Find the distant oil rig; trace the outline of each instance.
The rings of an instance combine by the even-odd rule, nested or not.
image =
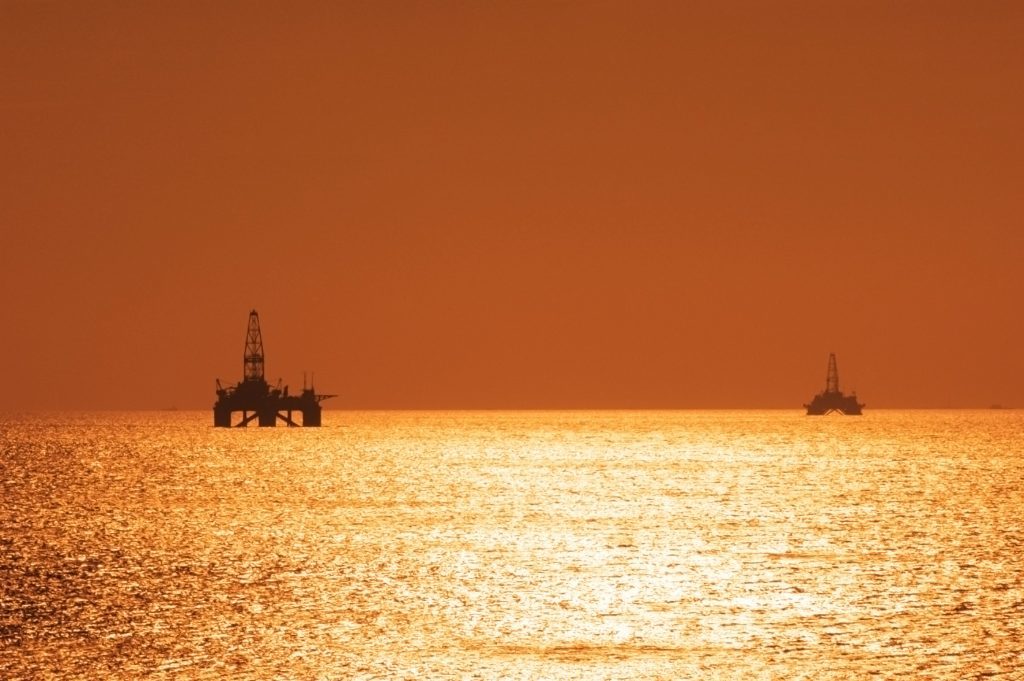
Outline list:
[[[844,395],[839,388],[839,381],[835,354],[830,352],[825,391],[815,395],[810,403],[804,405],[807,410],[807,415],[823,415],[835,412],[846,415],[862,415],[862,409],[865,405],[858,402],[856,394]]]
[[[255,419],[261,427],[275,426],[279,419],[291,427],[321,427],[321,409],[320,402],[336,395],[317,395],[312,384],[308,387],[304,385],[301,394],[289,396],[287,386],[271,387],[264,378],[264,352],[258,314],[256,310],[252,310],[249,315],[248,328],[245,347],[243,380],[233,387],[222,387],[219,378],[216,382],[217,400],[213,407],[214,427],[232,427],[232,413],[241,411],[241,420],[233,427],[245,427]],[[295,422],[293,417],[296,412],[301,414],[301,424]]]

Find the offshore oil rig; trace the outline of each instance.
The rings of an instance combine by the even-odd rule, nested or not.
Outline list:
[[[279,419],[291,427],[321,427],[321,409],[320,402],[336,395],[317,395],[312,385],[304,387],[300,395],[289,395],[287,386],[278,385],[272,388],[264,379],[264,353],[258,314],[256,310],[252,310],[249,315],[248,328],[245,347],[243,380],[234,386],[223,388],[218,378],[216,382],[217,400],[213,407],[214,427],[232,427],[232,413],[241,411],[241,420],[233,427],[245,427],[255,419],[261,427],[275,426]],[[301,414],[301,424],[295,422],[293,417],[296,412]]]
[[[823,415],[835,412],[846,415],[862,415],[862,409],[865,405],[857,401],[856,394],[844,395],[839,388],[839,381],[835,354],[830,352],[825,391],[816,395],[810,403],[803,406],[807,409],[807,415]]]

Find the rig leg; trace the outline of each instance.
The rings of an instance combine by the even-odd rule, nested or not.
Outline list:
[[[316,405],[307,407],[302,410],[303,417],[303,421],[302,425],[305,427],[321,427],[321,408],[318,404]]]
[[[214,409],[214,427],[230,427],[231,415],[231,411],[223,409]]]

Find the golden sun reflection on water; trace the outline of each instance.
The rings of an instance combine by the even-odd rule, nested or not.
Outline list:
[[[1017,678],[1024,665],[1024,456],[1024,413],[1000,412],[873,412],[864,417],[815,419],[788,412],[583,412],[327,413],[325,429],[210,429],[206,414],[72,414],[7,418],[0,433],[0,571],[0,678],[82,678],[609,678]]]

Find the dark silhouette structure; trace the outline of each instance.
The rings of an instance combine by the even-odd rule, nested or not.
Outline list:
[[[223,387],[217,378],[217,400],[213,407],[215,427],[231,427],[233,412],[241,412],[242,418],[234,427],[245,427],[255,419],[261,427],[275,426],[279,419],[289,426],[321,427],[321,409],[320,402],[336,395],[317,395],[312,385],[304,388],[299,396],[289,396],[287,386],[271,387],[264,378],[264,352],[258,314],[256,310],[251,310],[249,318],[243,364],[243,380],[233,387]],[[302,424],[296,423],[293,416],[295,412],[302,413]]]
[[[804,405],[807,410],[807,415],[822,415],[836,412],[847,415],[861,415],[864,404],[858,402],[856,394],[844,395],[840,390],[836,358],[834,353],[830,353],[825,391],[814,396],[810,403]]]

